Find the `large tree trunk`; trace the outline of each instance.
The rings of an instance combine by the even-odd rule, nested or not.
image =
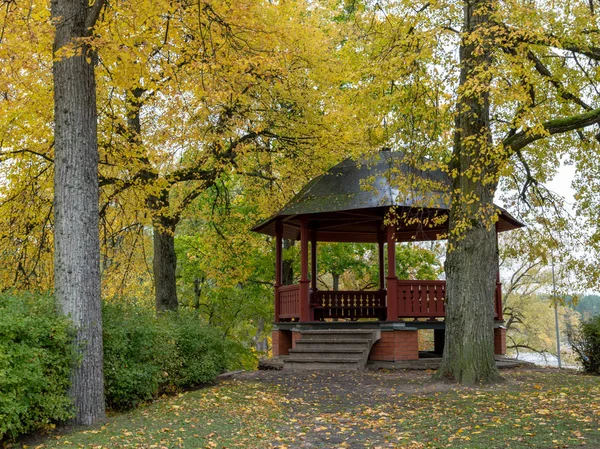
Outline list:
[[[460,90],[453,157],[451,169],[456,171],[449,222],[449,247],[446,262],[447,287],[446,328],[444,354],[438,376],[450,377],[462,383],[469,384],[494,381],[500,378],[494,361],[493,342],[494,296],[497,272],[497,246],[493,221],[494,212],[493,199],[497,183],[497,172],[491,154],[491,136],[489,114],[490,107],[488,90],[490,83],[486,70],[491,62],[491,41],[482,30],[490,26],[489,18],[493,5],[491,0],[465,2],[465,29],[467,36],[460,49],[461,69]]]
[[[178,303],[176,283],[176,273],[177,259],[175,249],[175,232],[178,219],[168,216],[170,210],[169,195],[169,191],[165,189],[161,191],[156,195],[148,196],[147,203],[153,214],[153,268],[155,292],[155,301],[156,311],[159,312],[170,310],[174,311],[178,309]]]
[[[77,39],[89,36],[89,28],[96,22],[88,17],[93,8],[89,7],[88,0],[53,0],[52,5],[52,16],[56,24],[54,51],[56,55],[53,66],[55,113],[55,176],[54,180],[55,256],[55,294],[60,312],[72,319],[76,329],[75,345],[82,358],[72,370],[69,394],[73,400],[76,412],[74,421],[78,424],[90,425],[105,418],[100,272],[99,265],[100,258],[98,216],[99,210],[97,120],[94,66],[95,56],[90,48]],[[75,55],[62,57],[59,52],[67,46],[75,46]]]

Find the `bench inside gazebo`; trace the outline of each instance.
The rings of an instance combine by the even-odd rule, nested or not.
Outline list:
[[[444,280],[410,280],[397,278],[395,258],[396,243],[444,239],[447,230],[449,178],[440,170],[420,171],[403,162],[403,153],[382,151],[373,159],[362,161],[346,160],[312,181],[278,213],[252,230],[276,237],[275,318],[273,334],[273,355],[285,358],[284,367],[362,369],[368,360],[387,362],[419,359],[418,333],[420,329],[434,329],[434,352],[442,354],[444,343],[446,289]],[[317,289],[317,247],[319,242],[343,242],[374,243],[378,245],[379,289],[371,291],[327,291]],[[282,285],[282,243],[284,238],[300,241],[301,270],[299,284]],[[498,280],[494,301],[495,315],[494,329],[496,354],[504,354],[506,346],[503,326],[501,285]],[[497,233],[524,226],[505,210],[498,208]],[[399,201],[398,181],[416,180],[418,185],[427,185],[427,191],[414,188],[411,195],[403,194]],[[387,251],[387,270],[385,265]]]

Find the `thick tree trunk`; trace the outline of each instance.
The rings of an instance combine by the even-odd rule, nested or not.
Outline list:
[[[154,218],[153,227],[153,246],[154,250],[153,265],[155,292],[155,299],[156,311],[159,312],[170,310],[174,311],[178,309],[178,303],[176,281],[176,274],[177,258],[175,250],[175,230],[176,224],[171,219],[159,216]]]
[[[497,272],[497,246],[493,221],[494,212],[493,199],[497,183],[497,172],[491,153],[490,109],[488,89],[491,81],[488,77],[487,70],[491,62],[491,41],[484,31],[490,24],[489,19],[493,6],[493,0],[478,0],[464,3],[466,37],[460,49],[461,69],[460,90],[453,157],[451,169],[455,171],[449,227],[449,248],[446,261],[447,295],[445,345],[442,363],[437,376],[449,377],[466,384],[494,381],[500,379],[494,360],[493,341],[494,295]]]
[[[75,343],[82,359],[72,370],[69,394],[73,400],[76,412],[74,423],[88,425],[105,419],[100,271],[99,267],[100,251],[99,247],[98,206],[99,199],[98,170],[97,121],[94,66],[95,56],[91,49],[76,40],[89,35],[90,9],[88,0],[53,0],[52,5],[52,16],[56,24],[56,33],[54,43],[55,60],[53,66],[55,112],[55,176],[54,180],[55,256],[55,294],[60,312],[71,317],[76,329]],[[76,55],[62,57],[60,52],[69,46],[75,46]]]

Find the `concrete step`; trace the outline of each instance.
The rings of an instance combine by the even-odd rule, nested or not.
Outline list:
[[[359,340],[347,341],[336,340],[338,341],[315,340],[297,340],[296,343],[296,348],[308,348],[315,349],[320,351],[322,349],[328,351],[336,351],[344,348],[354,350],[366,350],[369,346],[369,341],[365,340],[363,341]]]
[[[304,352],[290,352],[290,360],[295,361],[304,361],[327,362],[332,362],[337,363],[341,360],[342,362],[347,360],[352,361],[361,361],[363,357],[363,351],[358,352],[332,352],[326,353]]]
[[[322,362],[305,360],[305,361],[287,360],[284,364],[284,370],[343,370],[358,371],[363,369],[361,361],[340,361],[342,360]]]
[[[352,353],[356,353],[360,354],[364,351],[365,347],[364,345],[360,347],[356,348],[349,348],[346,346],[335,348],[334,352],[330,346],[322,345],[316,346],[312,345],[306,346],[297,344],[296,348],[290,350],[290,353]]]
[[[350,330],[318,330],[316,331],[301,331],[303,341],[304,340],[325,340],[329,341],[342,340],[371,340],[375,332],[367,330],[354,331]]]

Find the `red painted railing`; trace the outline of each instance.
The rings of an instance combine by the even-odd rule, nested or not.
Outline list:
[[[364,318],[383,318],[385,314],[385,291],[317,291],[312,293],[311,298],[311,307],[315,313],[315,319],[319,320],[327,318],[347,318],[351,319]]]
[[[398,301],[398,315],[400,318],[419,317],[430,317],[432,318],[445,316],[445,297],[446,281],[430,280],[425,281],[417,280],[399,280],[397,289]]]
[[[398,303],[398,318],[438,318],[445,317],[446,282],[442,280],[399,280],[397,289]],[[502,319],[502,296],[501,283],[497,283],[495,295],[495,319]]]
[[[279,305],[279,319],[287,320],[301,317],[300,316],[300,287],[298,284],[281,286],[276,289],[276,299]]]
[[[343,318],[347,319],[370,318],[386,319],[386,291],[316,291],[311,294],[310,306],[314,313],[314,320],[320,320],[331,318]],[[398,280],[397,285],[398,317],[387,317],[388,321],[400,318],[445,318],[446,282],[438,280]],[[277,287],[276,292],[276,299],[278,303],[279,319],[283,321],[300,319],[300,288],[298,284]],[[495,295],[495,319],[502,320],[502,293],[501,284],[497,283]]]

